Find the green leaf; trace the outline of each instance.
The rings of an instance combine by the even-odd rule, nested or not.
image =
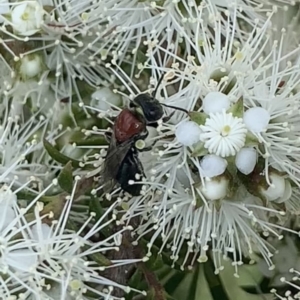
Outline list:
[[[259,145],[259,141],[258,141],[257,137],[250,132],[248,131],[246,135],[245,146],[246,147],[256,146]]]
[[[186,300],[196,300],[192,297],[194,296],[190,297],[191,295],[190,293],[192,286],[194,274],[192,273],[187,273],[183,279],[177,286],[172,294],[175,299]]]
[[[16,195],[17,195],[18,200],[22,200],[31,201],[35,199],[38,195],[38,194],[33,193],[25,189],[22,189],[18,191]]]
[[[263,279],[264,277],[260,270],[256,264],[251,264],[253,265],[244,265],[239,268],[239,276],[240,276],[237,280],[238,285],[242,287],[257,287]]]
[[[145,299],[148,300],[166,300],[171,299],[166,297],[168,297],[166,293],[165,292],[161,292],[161,293],[156,291],[154,288],[151,288],[151,290],[147,292],[147,295]]]
[[[95,197],[91,197],[90,201],[89,202],[89,211],[91,212],[95,212],[96,214],[95,218],[97,222],[98,221],[104,213],[104,209],[102,207],[100,203],[99,198]]]
[[[195,144],[194,147],[193,151],[191,155],[192,157],[196,157],[203,156],[207,154],[208,154],[208,150],[204,147],[204,143],[203,142],[199,142]]]
[[[195,122],[199,125],[204,125],[208,116],[205,113],[192,111],[190,112],[189,113],[190,119]]]
[[[146,268],[151,268],[151,270],[157,270],[163,267],[164,263],[161,254],[156,254],[155,252],[155,254],[150,256],[149,259],[145,264],[148,267]]]
[[[234,277],[235,270],[231,263],[231,261],[223,261],[224,269],[224,270],[220,272],[219,277],[222,283],[222,285],[227,295],[230,300],[268,300],[274,299],[274,295],[270,294],[252,294],[248,293],[242,289],[239,285],[239,278]],[[258,291],[259,293],[259,288],[257,284]]]
[[[78,168],[80,165],[80,161],[78,161],[67,156],[63,154],[58,150],[49,142],[45,139],[44,138],[43,142],[45,150],[47,151],[50,156],[51,157],[56,161],[64,165],[65,165],[70,162],[72,163],[72,167],[74,168]]]
[[[35,194],[27,190],[19,190],[16,195],[17,195],[18,200],[32,201],[38,197],[38,194]],[[41,196],[43,197],[39,197],[39,202],[42,202],[47,203],[52,201],[53,200],[53,196]]]
[[[102,254],[99,252],[94,252],[96,253],[89,254],[88,255],[92,260],[92,261],[96,262],[99,266],[110,266],[114,264],[107,258]],[[83,248],[88,254],[89,250],[90,246],[84,246]]]
[[[105,211],[102,206],[100,201],[99,197],[93,196],[91,196],[89,202],[89,211],[90,213],[93,212],[96,214],[95,219],[96,222],[102,217]],[[111,230],[109,226],[105,226],[102,230],[101,232],[105,237],[109,237],[111,233]],[[106,217],[103,221],[104,224],[107,220],[108,221]]]
[[[193,299],[202,300],[202,299],[209,300],[213,300],[213,298],[207,281],[205,277],[205,275],[203,265],[199,265],[199,270],[197,279],[196,284],[195,298]]]
[[[234,117],[243,118],[244,110],[243,98],[241,97],[235,104],[231,106],[231,107],[228,111],[228,113],[232,113],[232,114]]]
[[[73,185],[72,163],[70,162],[68,162],[61,171],[58,177],[58,183],[59,185],[62,189],[70,194],[72,193]]]
[[[172,277],[176,275],[178,272],[178,271],[165,264],[163,267],[156,271],[156,273],[162,285],[164,285],[170,280],[172,280]]]
[[[211,293],[210,287],[206,279],[204,269],[204,264],[199,264],[190,272],[185,272],[184,278],[182,280],[177,286],[174,291],[171,295],[177,300],[212,300],[214,299]]]
[[[203,206],[204,204],[203,200],[202,199],[199,195],[196,195],[196,199],[194,200],[196,200],[196,204],[195,208],[197,209]]]
[[[92,146],[107,145],[107,143],[106,139],[102,136],[95,136],[87,138],[77,135],[79,136],[72,137],[70,141],[71,144],[74,143],[78,146]]]
[[[234,177],[235,177],[237,172],[237,168],[235,162],[236,157],[234,156],[230,156],[225,158],[228,164],[227,167],[228,172]]]

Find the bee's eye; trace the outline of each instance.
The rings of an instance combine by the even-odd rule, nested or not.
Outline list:
[[[153,116],[157,114],[157,110],[155,109],[151,109],[147,112],[152,116]]]

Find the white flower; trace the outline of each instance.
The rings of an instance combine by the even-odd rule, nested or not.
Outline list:
[[[107,55],[110,59],[113,55],[111,48],[115,48],[114,43],[107,44],[103,39],[99,39],[99,28],[100,24],[99,13],[96,20],[90,19],[89,22],[85,22],[85,17],[91,10],[96,11],[99,5],[103,9],[102,3],[98,2],[93,4],[76,0],[63,1],[62,5],[50,4],[54,6],[52,11],[45,13],[41,5],[36,1],[29,1],[14,4],[12,10],[12,23],[7,19],[4,21],[13,27],[15,32],[10,32],[8,37],[4,38],[3,44],[6,51],[5,59],[9,62],[12,60],[17,61],[28,55],[41,55],[41,59],[44,65],[49,69],[48,73],[42,75],[39,82],[40,84],[47,79],[53,83],[52,87],[55,93],[54,100],[60,100],[68,97],[71,104],[73,95],[82,103],[82,88],[92,94],[90,87],[96,88],[99,84],[107,85],[107,82],[113,82],[114,79],[106,67]],[[106,57],[101,57],[97,55],[103,50],[107,53]],[[19,35],[30,35],[30,37],[25,36],[25,41],[20,41]],[[79,80],[84,86],[79,90],[77,85]],[[1,31],[5,33],[8,29],[4,26]],[[11,47],[16,40],[17,47]],[[34,34],[40,30],[42,34]]]
[[[290,53],[294,51],[298,47],[299,43],[299,37],[297,33],[299,26],[299,10],[295,8],[295,3],[292,3],[292,1],[287,1],[286,5],[285,5],[274,14],[271,18],[272,25],[271,27],[272,33],[271,31],[272,38],[270,42],[264,52],[268,55],[272,51],[273,45],[273,41],[279,41],[283,33],[285,36],[285,41],[286,42],[282,43],[281,49],[282,57],[287,57],[279,63],[280,69],[284,69],[287,63],[292,62],[296,62],[298,55],[294,54],[290,57]],[[270,5],[274,4],[274,0],[270,3]],[[279,4],[276,1],[275,5]]]
[[[2,185],[0,192],[0,215],[1,219],[0,224],[0,238],[1,242],[0,253],[0,259],[1,279],[0,292],[1,296],[7,299],[14,293],[19,293],[28,287],[28,284],[30,280],[29,274],[37,267],[39,254],[33,249],[35,244],[30,238],[30,228],[35,222],[27,221],[24,216],[29,212],[36,203],[51,187],[51,185],[44,190],[25,207],[21,208],[17,200],[16,194],[6,185]],[[23,188],[30,183],[30,181],[23,185]],[[3,275],[8,280],[3,280]]]
[[[207,148],[210,153],[215,154],[222,157],[233,156],[242,148],[245,144],[246,135],[247,131],[244,124],[242,119],[233,116],[231,113],[228,114],[224,111],[220,113],[210,114],[210,117],[206,119],[205,125],[201,125],[200,127],[202,131],[200,138],[204,143],[205,148]]]
[[[20,77],[9,83],[4,93],[7,99],[12,99],[12,107],[15,111],[15,115],[20,115],[22,111],[23,104],[26,103],[30,104],[33,111],[41,110],[46,116],[54,105],[55,99],[55,94],[51,91],[50,86],[51,83],[46,78],[48,74],[47,71],[37,74],[40,75],[33,78],[29,78],[28,75],[34,75],[34,73],[38,71],[41,66],[37,66],[34,61],[32,66],[30,62],[28,66],[28,64],[26,62],[23,69],[24,73]],[[34,67],[34,69],[29,70],[27,67]]]
[[[5,283],[2,295],[9,297],[15,292],[22,292],[24,299],[57,299],[57,289],[62,300],[76,295],[84,299],[88,290],[101,299],[110,295],[111,299],[120,299],[110,294],[114,286],[129,292],[130,288],[121,285],[107,278],[99,272],[109,268],[139,261],[134,259],[111,261],[113,265],[107,265],[108,261],[101,255],[109,251],[118,250],[115,242],[120,240],[120,236],[124,230],[131,230],[127,227],[96,242],[92,242],[92,237],[96,235],[106,226],[115,221],[115,216],[108,217],[116,205],[111,206],[100,218],[95,219],[95,213],[91,213],[83,222],[81,213],[80,224],[73,219],[71,209],[77,182],[76,182],[71,196],[63,204],[60,195],[51,197],[52,201],[46,205],[37,201],[44,193],[35,199],[25,211],[25,213],[34,205],[34,220],[23,226],[20,234],[25,234],[24,241],[14,245],[8,241],[2,244],[3,238],[1,240],[1,251],[0,262],[1,268],[9,279]],[[19,210],[15,219],[25,221]],[[4,233],[11,231],[16,222],[12,222]],[[71,221],[77,230],[71,229],[66,225]],[[107,287],[108,291],[106,293],[103,287]],[[91,257],[96,257],[95,262]],[[12,288],[15,283],[15,289]]]
[[[42,145],[37,143],[37,141],[32,137],[46,124],[46,120],[42,118],[40,121],[36,122],[34,118],[25,124],[24,123],[22,129],[18,123],[19,119],[17,118],[7,117],[0,127],[1,136],[0,141],[0,158],[1,162],[0,169],[0,182],[12,183],[15,179],[18,183],[18,177],[13,177],[17,175],[28,177],[34,174],[22,174],[22,169],[28,171],[31,169],[31,165],[26,160],[26,156],[42,147]]]
[[[264,235],[273,234],[280,240],[282,230],[296,232],[280,225],[286,221],[284,207],[293,204],[288,200],[291,190],[289,174],[285,174],[284,190],[280,184],[280,197],[270,204],[257,190],[252,190],[246,183],[256,184],[253,172],[258,160],[262,179],[271,177],[268,166],[272,166],[269,148],[271,144],[267,137],[277,142],[278,152],[288,148],[283,130],[283,126],[289,129],[285,133],[287,137],[291,131],[295,148],[299,130],[298,98],[292,92],[298,84],[299,69],[298,65],[290,66],[280,72],[276,69],[283,58],[275,47],[266,59],[261,56],[270,38],[268,32],[270,25],[269,19],[261,26],[254,26],[249,38],[235,40],[236,19],[226,30],[224,34],[222,21],[214,15],[211,20],[214,30],[210,31],[203,20],[196,20],[192,39],[188,39],[188,34],[184,36],[192,49],[178,55],[176,45],[170,49],[158,42],[158,47],[148,41],[144,43],[156,54],[149,57],[152,80],[156,83],[163,73],[167,74],[156,92],[156,99],[165,104],[184,108],[189,111],[188,115],[178,109],[169,121],[159,122],[154,148],[145,155],[140,155],[146,177],[141,196],[124,199],[122,220],[129,223],[132,218],[140,217],[140,223],[136,229],[137,239],[149,237],[149,256],[156,239],[162,240],[160,251],[169,250],[171,257],[175,262],[180,258],[184,266],[189,260],[193,264],[198,257],[201,262],[208,260],[207,251],[211,250],[217,273],[222,269],[221,257],[233,256],[235,269],[242,263],[242,256],[251,257],[254,251],[259,251],[271,268],[273,247],[264,239]],[[118,64],[108,67],[124,85],[122,92],[126,90],[131,100],[140,90]],[[198,133],[187,137],[188,130],[182,130],[190,122],[196,122],[195,133],[200,129],[200,142],[194,145]],[[297,170],[298,153],[292,160],[292,154],[286,152],[284,157],[293,162],[293,170]],[[256,123],[254,117],[258,107],[258,116],[264,116],[263,120]],[[281,83],[283,77],[291,78],[286,88]],[[205,159],[209,152],[213,157],[206,167]],[[165,107],[165,114],[169,115],[174,109]],[[103,150],[99,155],[99,165],[103,160]],[[103,135],[103,128],[94,132]],[[187,249],[186,255],[182,254],[182,248]],[[116,189],[111,195],[119,193],[120,189]],[[167,66],[163,67],[161,62],[165,62]],[[293,116],[291,121],[287,114]],[[148,83],[141,82],[144,87]],[[100,146],[101,151],[106,146]],[[288,122],[293,123],[290,128]]]
[[[281,48],[285,41],[285,35],[283,35],[279,45],[275,40],[273,50],[269,55],[274,58],[272,63],[267,64],[264,71],[261,70],[263,63],[258,66],[256,71],[246,77],[242,86],[245,104],[249,109],[245,114],[257,111],[259,112],[252,116],[252,121],[246,126],[252,126],[252,132],[256,137],[260,145],[258,149],[260,155],[265,159],[267,169],[271,166],[281,172],[287,173],[290,179],[299,185],[300,165],[299,166],[300,152],[299,144],[300,138],[299,128],[300,118],[298,111],[300,95],[297,89],[300,83],[299,65],[297,61],[295,64],[289,63],[285,65],[284,69],[280,70],[279,65],[283,60],[287,59],[293,55],[300,53],[299,48],[289,53],[289,55],[282,57]],[[271,180],[268,177],[268,169],[265,173],[269,185]]]
[[[31,184],[25,187],[36,193],[43,188],[43,181],[46,185],[52,181],[54,175],[57,171],[57,167],[52,169],[53,163],[46,154],[41,136],[52,142],[62,133],[57,127],[51,128],[50,132],[45,132],[48,124],[46,118],[41,115],[39,117],[39,112],[32,114],[30,118],[24,122],[24,115],[14,115],[14,110],[7,105],[3,115],[2,123],[0,127],[0,183],[4,183],[11,184],[16,187],[20,187],[29,180]],[[30,155],[30,161],[28,158]],[[9,103],[5,101],[4,103]]]
[[[36,1],[24,1],[14,5],[11,14],[12,25],[14,29],[17,33],[21,35],[28,36],[32,35],[39,31],[43,22],[44,11],[40,4]]]
[[[145,221],[137,228],[138,239],[149,233],[151,228],[153,232],[148,243],[149,255],[151,255],[151,249],[156,239],[160,237],[162,241],[161,251],[169,249],[174,262],[181,258],[182,268],[187,262],[189,257],[193,257],[191,265],[197,258],[199,262],[207,262],[207,252],[211,250],[213,260],[215,264],[215,272],[217,273],[223,269],[222,258],[232,255],[236,276],[238,276],[238,266],[242,264],[242,256],[252,257],[254,250],[261,254],[270,268],[273,264],[271,258],[274,250],[259,233],[273,234],[278,238],[282,238],[277,230],[284,230],[282,226],[272,224],[268,219],[269,212],[281,217],[284,213],[254,203],[261,200],[251,195],[242,188],[238,189],[234,196],[220,200],[208,200],[199,188],[194,188],[189,192],[178,185],[174,190],[168,192],[162,191],[160,198],[159,193],[155,195],[146,195],[138,201],[129,200],[129,209],[122,218],[126,222],[133,215],[139,214]],[[185,256],[181,252],[184,243],[188,244]],[[219,190],[223,196],[223,191]]]

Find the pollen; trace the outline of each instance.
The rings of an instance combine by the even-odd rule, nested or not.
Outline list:
[[[71,286],[72,290],[78,290],[80,289],[82,285],[80,281],[78,280],[72,280],[70,283],[70,288]]]
[[[231,127],[229,125],[225,125],[222,130],[221,133],[222,136],[224,137],[228,136],[231,130]]]
[[[29,18],[29,13],[28,12],[24,12],[21,17],[23,19],[21,20],[27,21]]]
[[[244,57],[243,53],[239,51],[237,51],[235,55],[236,60],[238,61],[242,61]]]

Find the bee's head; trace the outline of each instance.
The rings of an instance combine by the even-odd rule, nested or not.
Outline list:
[[[136,96],[130,104],[130,108],[135,108],[136,112],[143,116],[145,119],[147,124],[155,123],[156,122],[161,119],[164,113],[163,110],[162,106],[159,101],[148,94],[138,94],[140,95]]]

